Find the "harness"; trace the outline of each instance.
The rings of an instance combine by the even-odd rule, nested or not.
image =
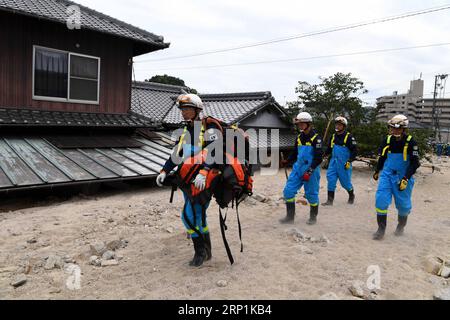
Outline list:
[[[204,138],[206,130],[205,121],[202,121],[202,125],[201,130],[199,137],[199,140],[198,147],[203,148],[205,143],[204,142]],[[183,146],[186,142],[186,135],[188,131],[188,127],[186,125],[184,128],[183,134],[181,135],[180,140],[178,146],[178,154],[179,154]]]
[[[331,142],[331,147],[333,150],[335,143],[335,138],[336,134],[333,134]],[[349,137],[350,135],[350,134],[348,131],[344,139],[344,145],[346,145]]]
[[[403,158],[406,163],[407,159],[407,154],[409,145],[410,141],[411,143],[412,137],[411,135],[408,135],[405,145],[403,149]],[[383,149],[382,153],[382,157],[384,157],[388,151],[388,149],[390,154],[392,152],[389,150],[391,146],[390,143],[391,143],[392,135],[389,135],[386,142],[387,144],[385,148]]]

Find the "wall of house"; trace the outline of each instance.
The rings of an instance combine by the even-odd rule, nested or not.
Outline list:
[[[273,106],[269,106],[259,111],[256,115],[252,115],[238,124],[243,127],[260,128],[272,128],[285,129],[289,129],[293,126],[281,119],[282,114]]]
[[[127,113],[130,107],[132,67],[128,64],[132,56],[132,41],[88,30],[69,30],[65,25],[31,17],[0,11],[0,107],[27,108],[46,110],[110,113]],[[32,100],[32,89],[33,45],[37,45],[72,52],[100,57],[101,61],[100,84],[100,96],[98,105]]]

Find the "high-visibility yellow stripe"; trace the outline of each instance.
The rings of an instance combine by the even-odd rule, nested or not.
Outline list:
[[[310,204],[311,207],[317,207],[319,205],[317,204]]]
[[[187,127],[185,127],[182,135],[180,138],[180,140],[178,146],[178,150],[177,154],[179,154],[181,150],[184,143],[185,138],[187,131]]]
[[[296,198],[295,197],[290,199],[285,199],[286,203],[290,203],[295,202]]]
[[[350,135],[350,133],[347,133],[345,138],[344,141],[344,145],[346,145],[349,137]]]
[[[387,139],[387,144],[385,148],[384,148],[382,152],[382,156],[386,156],[385,155],[387,151],[390,147],[391,137],[393,136],[389,135]]]
[[[199,138],[199,147],[202,148],[203,148],[204,144],[204,138],[206,129],[204,125],[205,124],[202,124],[201,131]]]
[[[209,226],[204,227],[206,228],[202,228],[203,233],[205,233],[209,231]],[[192,235],[192,234],[196,233],[196,231],[192,229],[187,230],[188,233]],[[198,232],[200,229],[200,227],[197,226],[196,229]]]
[[[404,147],[403,154],[404,161],[407,161],[407,153],[409,145],[409,143],[412,139],[412,137],[410,134],[407,138],[406,142]]]
[[[383,210],[376,208],[376,212],[382,214],[387,214],[388,212],[388,210]]]
[[[205,131],[205,126],[202,124],[201,130],[199,138],[199,142],[198,146],[201,148],[203,148],[204,144],[204,138],[206,130]],[[185,143],[185,139],[187,132],[187,127],[185,127],[183,133],[180,138],[180,140],[178,146],[178,154],[179,154],[181,150],[184,143]]]
[[[335,134],[333,134],[331,142],[331,148],[334,148],[335,142]],[[344,139],[344,147],[347,143],[348,139],[350,135],[350,133],[347,133]]]
[[[314,142],[314,141],[318,136],[318,134],[314,135],[310,140],[310,141],[305,144],[305,146],[312,146],[312,142]],[[302,142],[301,141],[300,135],[299,134],[298,140],[298,144],[299,146],[303,146]]]

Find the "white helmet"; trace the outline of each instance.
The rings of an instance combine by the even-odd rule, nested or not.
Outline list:
[[[299,123],[312,123],[313,121],[312,117],[309,113],[305,112],[300,112],[302,113],[299,113],[297,117],[296,117],[294,121],[296,124]]]
[[[348,122],[346,118],[341,116],[340,116],[335,119],[335,123],[340,123],[347,127],[348,126]]]
[[[388,121],[388,125],[393,128],[408,128],[409,124],[409,121],[407,117],[403,115],[400,114],[395,116],[390,120]]]
[[[189,107],[195,108],[201,110],[203,110],[203,103],[201,99],[198,95],[194,94],[183,94],[179,96],[177,100],[177,104],[178,108]]]

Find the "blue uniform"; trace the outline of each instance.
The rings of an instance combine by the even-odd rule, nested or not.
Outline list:
[[[320,164],[322,161],[323,156],[322,147],[322,138],[313,131],[308,135],[301,133],[298,138],[296,144],[296,151],[293,156],[290,157],[289,161],[294,161],[293,170],[290,175],[284,189],[284,198],[287,203],[294,202],[297,194],[300,189],[304,186],[306,199],[307,199],[311,206],[318,206],[319,202],[320,172]],[[314,170],[308,182],[303,180],[303,176],[309,169]]]
[[[412,176],[420,165],[418,147],[411,136],[403,136],[401,140],[397,141],[394,137],[388,136],[380,151],[380,160],[378,166],[378,171],[382,170],[376,195],[376,211],[379,216],[387,215],[389,207],[392,201],[392,197],[394,197],[396,207],[400,216],[407,216],[411,213],[412,205],[411,198],[415,180]],[[399,191],[399,183],[404,178],[408,179],[408,183],[407,188],[403,191]]]
[[[328,192],[335,192],[338,179],[344,189],[348,191],[353,191],[353,186],[351,181],[352,173],[352,166],[347,170],[344,165],[348,162],[354,162],[356,155],[356,140],[352,137],[350,133],[344,133],[340,135],[333,134],[330,144],[327,151],[327,154],[331,154],[331,159],[329,164],[327,173],[328,187]]]

